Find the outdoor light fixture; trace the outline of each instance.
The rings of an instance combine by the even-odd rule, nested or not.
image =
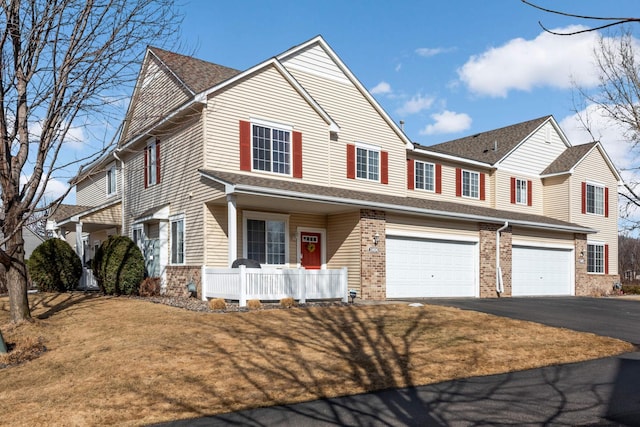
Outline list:
[[[377,232],[373,237],[374,246],[375,245],[377,246],[379,242],[380,238],[379,234]]]
[[[584,250],[581,250],[580,255],[581,258],[585,257],[584,256]]]

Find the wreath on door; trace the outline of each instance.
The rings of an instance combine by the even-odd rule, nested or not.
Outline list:
[[[313,253],[315,251],[316,247],[317,246],[313,243],[308,243],[307,247],[307,251],[310,253]]]

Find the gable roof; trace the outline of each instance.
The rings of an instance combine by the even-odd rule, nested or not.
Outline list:
[[[149,52],[159,59],[193,95],[204,91],[212,87],[221,82],[241,73],[241,71],[199,59],[154,47],[148,46]]]
[[[552,116],[545,116],[539,118],[493,130],[434,145],[430,146],[422,146],[416,144],[420,149],[429,152],[439,153],[447,155],[493,165],[506,156],[524,140],[546,122],[552,118]]]
[[[551,229],[568,232],[593,233],[593,229],[576,224],[540,215],[527,214],[515,211],[500,210],[479,206],[445,201],[399,196],[393,196],[334,187],[329,187],[302,183],[298,181],[278,180],[263,177],[213,170],[199,170],[200,174],[206,178],[225,185],[227,193],[241,193],[265,195],[270,197],[279,196],[303,200],[372,208],[437,217],[470,221],[480,221],[494,223],[503,223],[508,220],[511,224],[533,228]]]
[[[568,148],[553,162],[542,172],[542,175],[550,175],[570,172],[573,167],[585,156],[586,156],[597,143],[595,142],[574,146]]]

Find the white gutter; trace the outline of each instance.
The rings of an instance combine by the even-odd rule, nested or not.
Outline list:
[[[503,226],[496,230],[496,291],[499,295],[504,292],[504,288],[503,284],[502,273],[500,263],[500,233],[504,230],[509,226],[509,221],[505,221]]]
[[[116,160],[120,162],[121,166],[120,181],[121,179],[121,193],[120,197],[121,205],[121,226],[120,235],[124,235],[125,225],[125,201],[124,197],[125,191],[125,162],[119,157],[117,153],[118,149],[113,151],[113,155]]]
[[[495,169],[490,163],[483,162],[467,159],[460,157],[446,154],[423,149],[419,148],[414,148],[414,152],[427,155],[438,158],[448,160],[455,162],[476,166],[489,169]]]

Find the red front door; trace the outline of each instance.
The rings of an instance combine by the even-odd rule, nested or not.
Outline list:
[[[308,232],[301,232],[301,266],[307,269],[320,269],[322,260],[321,235],[320,233]]]

